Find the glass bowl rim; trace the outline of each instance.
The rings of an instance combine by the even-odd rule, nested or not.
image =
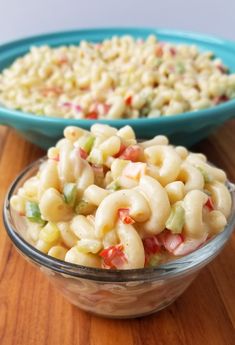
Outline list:
[[[118,282],[151,281],[155,281],[186,274],[191,270],[196,270],[205,265],[217,255],[223,247],[233,232],[235,224],[235,185],[227,180],[227,184],[232,198],[232,204],[231,213],[229,217],[227,225],[223,231],[209,240],[193,252],[170,262],[151,268],[147,268],[120,270],[110,270],[90,267],[74,264],[57,259],[45,254],[38,250],[24,239],[17,231],[13,224],[10,209],[10,199],[23,178],[32,170],[39,167],[40,164],[45,161],[45,156],[30,164],[23,170],[19,173],[10,186],[6,194],[3,207],[3,220],[8,235],[14,244],[21,253],[35,263],[39,264],[45,268],[61,274],[67,277],[82,278],[96,281],[113,283]]]

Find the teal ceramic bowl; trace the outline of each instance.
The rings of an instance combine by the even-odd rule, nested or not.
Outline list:
[[[18,57],[25,54],[32,45],[40,45],[47,44],[51,46],[56,46],[73,44],[77,44],[83,39],[90,41],[97,42],[115,35],[123,35],[128,34],[140,38],[144,38],[151,34],[156,34],[160,40],[171,42],[177,44],[193,44],[198,46],[201,51],[208,50],[213,51],[216,56],[222,59],[224,63],[228,66],[231,72],[235,72],[235,43],[229,41],[207,36],[192,33],[150,28],[108,28],[104,29],[94,29],[63,32],[36,36],[16,41],[0,46],[0,71],[8,66]],[[210,132],[232,117],[235,117],[235,99],[209,109],[185,113],[173,116],[156,118],[149,118],[110,120],[99,120],[99,123],[105,123],[114,126],[118,128],[128,124],[134,128],[138,138],[150,138],[157,134],[164,134],[170,137],[171,141],[176,144],[180,144],[190,146],[207,136]],[[6,125],[14,128],[24,136],[28,140],[45,149],[54,144],[62,135],[64,127],[71,125],[75,125],[88,129],[95,121],[91,120],[67,119],[40,116],[0,107],[0,124]]]

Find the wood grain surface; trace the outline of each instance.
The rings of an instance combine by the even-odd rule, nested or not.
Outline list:
[[[51,286],[41,272],[33,267],[18,254],[5,232],[2,220],[0,220],[0,345],[123,345],[235,345],[235,234],[218,257],[202,271],[185,293],[172,305],[163,311],[148,317],[129,320],[112,320],[100,318],[81,311],[67,302],[55,288]],[[12,130],[5,127],[0,127],[0,203],[2,204],[8,187],[11,182],[24,167],[37,158],[43,155],[43,151],[28,143]],[[205,153],[211,161],[227,171],[229,179],[235,181],[235,121],[233,120],[222,127],[214,134],[194,147],[194,151],[200,151]]]

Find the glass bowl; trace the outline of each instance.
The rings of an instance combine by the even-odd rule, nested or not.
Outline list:
[[[86,40],[94,42],[99,42],[113,36],[131,35],[135,38],[145,38],[149,35],[156,34],[160,41],[164,41],[179,44],[196,45],[202,51],[212,51],[215,55],[222,60],[233,74],[235,71],[235,43],[230,41],[210,36],[181,31],[151,28],[99,28],[97,29],[89,29],[51,33],[30,37],[0,45],[0,71],[7,67],[17,58],[27,53],[31,46],[49,45],[53,47],[63,45],[77,44],[82,40]],[[132,126],[138,138],[151,138],[155,135],[159,134],[163,134],[169,137],[172,143],[186,146],[190,146],[208,136],[208,134],[229,119],[234,118],[235,114],[235,99],[210,108],[171,116],[164,116],[156,118],[118,119],[109,120],[103,119],[97,121],[119,128],[126,125]],[[43,148],[46,149],[54,145],[62,135],[64,127],[71,125],[78,126],[87,129],[96,122],[95,120],[79,119],[68,119],[30,114],[25,112],[12,109],[8,109],[0,105],[0,124],[7,125],[14,128],[23,135],[26,139]]]
[[[218,255],[228,240],[233,231],[235,224],[235,185],[228,182],[228,186],[233,200],[232,207],[232,211],[225,230],[207,242],[194,252],[179,259],[167,263],[154,268],[148,268],[128,270],[109,270],[92,268],[69,263],[51,257],[39,251],[30,244],[30,240],[27,236],[25,222],[16,212],[11,209],[9,200],[17,191],[29,177],[35,174],[44,159],[40,159],[27,167],[15,180],[12,184],[6,196],[3,212],[4,223],[8,234],[14,244],[18,250],[29,262],[38,267],[72,304],[84,310],[104,317],[115,318],[130,318],[144,316],[159,311],[175,301],[184,291],[190,284],[202,268]]]

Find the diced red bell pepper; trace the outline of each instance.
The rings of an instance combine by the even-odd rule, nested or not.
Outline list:
[[[132,96],[128,96],[125,100],[125,104],[128,106],[131,106],[132,102]]]
[[[90,113],[94,113],[93,112],[97,113],[97,117],[98,116],[100,112],[101,113],[105,115],[108,114],[109,111],[111,107],[112,106],[106,103],[101,103],[97,101],[93,103],[90,108]]]
[[[61,94],[63,90],[62,89],[61,87],[56,87],[56,86],[54,87],[47,87],[42,89],[42,94],[45,96],[49,96],[50,94],[59,95]]]
[[[187,240],[181,243],[173,252],[174,255],[176,256],[180,256],[189,254],[197,249],[203,244],[206,242],[208,235],[206,234],[199,239],[195,239]]]
[[[132,145],[134,146],[128,146],[119,157],[120,159],[129,160],[133,162],[137,162],[139,158],[141,152],[141,148],[137,145]]]
[[[214,104],[217,105],[224,102],[228,101],[230,99],[225,95],[221,95],[223,96],[216,96],[213,101]]]
[[[183,238],[182,235],[178,234],[172,234],[171,231],[166,230],[158,236],[158,238],[159,240],[168,252],[173,253],[176,248],[183,242]]]
[[[172,56],[175,56],[177,52],[176,49],[177,48],[172,47],[171,46],[169,50]]]
[[[80,156],[82,159],[86,159],[88,156],[87,152],[81,148],[79,148],[79,152]]]
[[[62,106],[68,108],[70,108],[74,105],[70,102],[64,102],[63,101]]]
[[[226,67],[220,64],[219,64],[215,66],[217,67],[217,68],[220,72],[224,74],[228,72],[227,71]]]
[[[209,211],[213,211],[215,208],[211,197],[208,197],[208,199],[204,206],[205,207],[207,207]]]
[[[111,246],[101,251],[99,254],[103,259],[103,267],[107,269],[117,269],[122,267],[127,261],[127,259],[125,254],[123,251],[123,246],[121,245],[114,245],[116,246]]]
[[[121,143],[120,148],[118,152],[119,153],[117,153],[112,157],[116,158],[120,157],[121,154],[126,150],[126,146],[125,145]]]
[[[75,105],[74,107],[77,112],[81,112],[82,111],[82,107],[79,105]]]
[[[53,160],[59,162],[60,158],[59,154],[55,156],[56,157],[50,158]]]
[[[57,64],[60,65],[67,64],[68,63],[68,59],[65,57],[61,57],[61,58],[57,60]]]
[[[98,113],[95,111],[93,111],[86,114],[86,119],[98,119]]]
[[[108,114],[111,107],[111,105],[104,103],[103,105],[102,103],[104,113],[105,115]]]
[[[143,245],[145,250],[145,254],[148,256],[156,253],[160,251],[161,247],[161,245],[158,240],[157,236],[152,236],[143,239]]]
[[[155,52],[156,56],[160,58],[161,57],[163,56],[163,49],[162,45],[158,45],[160,46],[157,46]]]
[[[125,224],[133,224],[135,222],[133,218],[131,218],[129,212],[130,212],[128,208],[122,208],[118,209],[118,216],[121,221]]]

